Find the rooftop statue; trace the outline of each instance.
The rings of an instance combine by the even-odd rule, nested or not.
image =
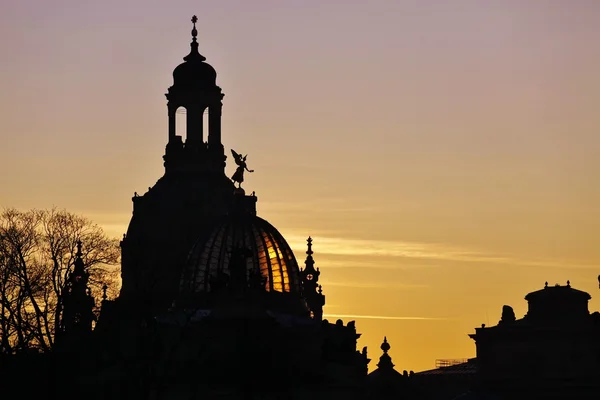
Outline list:
[[[244,180],[244,170],[249,171],[247,172],[251,173],[255,171],[247,168],[246,161],[247,155],[243,156],[243,157],[232,149],[231,151],[237,165],[238,166],[236,170],[231,179],[234,183],[237,182],[240,189],[241,185]]]

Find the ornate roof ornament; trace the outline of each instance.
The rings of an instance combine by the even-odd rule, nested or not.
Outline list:
[[[388,353],[391,347],[387,340],[387,336],[384,336],[384,340],[380,347],[383,352],[383,353],[378,364],[377,363],[378,368],[383,369],[393,369],[394,365],[391,358]]]
[[[183,58],[186,61],[193,61],[195,60],[200,61],[204,61],[207,59],[199,53],[198,49],[199,45],[198,46],[197,38],[198,32],[196,26],[196,22],[199,20],[195,14],[190,21],[193,23],[193,28],[191,32],[192,36],[192,41],[190,45],[191,49],[190,54]]]

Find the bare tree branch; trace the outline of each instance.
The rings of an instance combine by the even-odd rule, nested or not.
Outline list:
[[[41,351],[47,351],[53,347],[55,334],[59,328],[62,312],[62,297],[69,275],[73,270],[76,257],[77,243],[80,239],[83,244],[83,259],[86,270],[90,273],[90,285],[92,292],[100,294],[105,283],[108,287],[108,292],[115,297],[119,286],[119,272],[116,266],[121,258],[118,239],[109,238],[100,227],[86,218],[55,208],[49,210],[37,210],[21,211],[14,209],[6,209],[0,213],[0,353],[8,354],[27,349],[37,349]]]

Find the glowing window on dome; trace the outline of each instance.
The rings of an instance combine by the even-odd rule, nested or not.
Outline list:
[[[287,277],[287,272],[285,263],[282,258],[281,254],[275,241],[265,232],[263,232],[263,239],[267,247],[268,251],[269,263],[271,267],[272,281],[272,286],[273,290],[281,292],[285,290],[284,282]],[[288,286],[288,292],[289,290],[289,284]]]
[[[289,290],[291,291],[291,287],[294,287],[295,290],[298,290],[298,277],[296,272],[298,268],[296,263],[295,258],[289,246],[285,246],[280,249],[286,263],[285,274],[286,281],[285,286]]]
[[[269,266],[267,262],[267,257],[262,242],[259,240],[257,240],[257,247],[258,261],[260,272],[262,277],[266,279],[265,290],[270,291],[271,289],[271,285],[269,273]]]
[[[272,282],[272,290],[282,292],[282,280],[281,273],[277,256],[274,243],[273,242],[266,232],[263,232],[263,239],[267,247],[268,255],[268,261],[271,268]]]
[[[281,250],[279,246],[275,246],[277,255],[279,259],[279,265],[280,263],[282,277],[283,291],[288,292],[290,291],[289,281],[288,270],[287,262],[283,255]]]
[[[275,246],[270,240],[270,238],[268,238],[266,234],[264,234],[265,242],[267,243],[268,249],[268,253],[269,257],[271,260],[276,259],[277,256]]]

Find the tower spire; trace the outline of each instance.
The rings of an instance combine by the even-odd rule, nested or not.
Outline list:
[[[306,274],[310,275],[307,280],[314,280],[316,284],[317,281],[320,274],[317,267],[316,271],[314,267],[315,262],[312,256],[313,254],[312,245],[313,239],[309,236],[307,240],[307,252],[306,250],[307,257],[305,261],[305,266],[306,264],[305,270]]]
[[[300,272],[304,296],[308,306],[314,318],[318,320],[322,320],[323,311],[323,307],[325,303],[325,297],[322,293],[322,287],[318,282],[320,273],[319,269],[314,267],[315,262],[312,256],[313,253],[312,248],[312,238],[308,236],[307,243],[307,252],[306,250],[307,257],[305,261],[305,268]]]
[[[387,340],[387,337],[384,336],[384,340],[380,347],[383,352],[383,353],[378,364],[376,365],[380,368],[385,369],[393,369],[394,365],[392,362],[391,358],[388,353],[391,347]]]
[[[214,68],[205,62],[206,58],[198,52],[197,27],[198,18],[194,15],[191,19],[192,24],[190,50],[189,54],[183,58],[184,62],[177,66],[173,72],[173,85],[166,92],[169,122],[168,134],[169,138],[163,159],[166,173],[209,173],[223,175],[225,167],[225,158],[224,149],[221,139],[221,123],[223,94],[220,87],[216,83],[217,74]],[[184,135],[177,135],[176,112],[181,107],[186,110],[185,128],[180,130]],[[204,120],[207,115],[208,122]]]
[[[197,32],[196,25],[196,21],[197,23],[198,19],[196,15],[194,15],[191,20],[192,24],[193,22],[193,27],[192,32],[193,42],[196,42]]]
[[[93,312],[95,304],[94,299],[91,295],[91,291],[88,285],[89,273],[85,271],[85,266],[82,257],[82,243],[80,239],[77,242],[77,251],[75,255],[74,268],[68,277],[62,298],[62,312],[59,331],[57,333],[58,340],[64,343],[71,341],[71,344],[81,343],[92,330],[92,323],[95,319]]]
[[[198,32],[196,27],[196,23],[198,19],[196,15],[194,15],[191,20],[193,27],[191,32],[192,36],[192,41],[190,44],[191,49],[190,54],[183,58],[186,61],[198,60],[199,61],[204,61],[207,59],[199,53],[198,49],[199,45],[198,46],[197,38]]]

